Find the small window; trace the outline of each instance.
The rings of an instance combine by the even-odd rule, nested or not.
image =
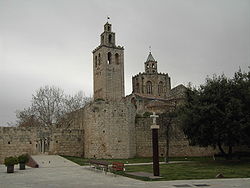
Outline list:
[[[103,45],[104,41],[104,36],[102,36],[101,38],[101,42]]]
[[[117,52],[115,55],[115,62],[118,66],[119,62],[119,54]]]
[[[108,31],[110,31],[110,26],[108,26]]]
[[[161,80],[158,85],[158,92],[160,96],[163,92],[163,82]]]
[[[152,84],[149,80],[146,84],[146,90],[147,94],[152,94]]]
[[[112,36],[113,35],[109,34],[108,38],[109,40],[110,45],[112,42]]]
[[[99,52],[98,57],[98,63],[100,66],[101,62],[101,54]]]
[[[138,82],[136,85],[136,90],[135,88],[136,92],[136,93],[140,93],[140,84]]]
[[[97,56],[95,56],[95,67],[97,67]]]
[[[144,77],[142,77],[142,83],[141,88],[141,92],[144,93]]]
[[[110,64],[113,62],[110,60],[112,60],[112,56],[111,52],[108,52],[108,59],[107,63]]]
[[[133,97],[131,100],[131,102],[135,107],[137,110],[136,99]]]

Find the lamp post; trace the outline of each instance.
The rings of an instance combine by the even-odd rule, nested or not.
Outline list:
[[[153,124],[151,126],[152,134],[152,138],[153,154],[153,172],[154,176],[158,176],[160,175],[159,170],[159,157],[158,140],[158,133],[159,125],[156,124],[156,118],[160,117],[154,113],[156,112],[153,112],[153,115],[150,115],[151,118],[153,118]]]

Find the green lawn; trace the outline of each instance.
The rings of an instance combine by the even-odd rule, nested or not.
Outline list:
[[[88,165],[88,163],[89,159],[79,157],[67,156],[61,156],[69,160],[78,164],[82,166],[84,165]]]
[[[135,157],[137,158],[121,159],[99,159],[102,160],[108,161],[113,162],[111,161],[126,163],[124,164],[139,163],[145,163],[152,162],[152,158],[150,157]],[[169,161],[201,161],[206,160],[204,161],[209,161],[213,160],[212,157],[186,157],[188,158],[182,157],[170,157]],[[65,156],[61,156],[76,163],[83,166],[84,165],[88,165],[88,163],[89,159],[79,157]],[[164,158],[162,157],[160,157],[159,161],[162,162],[164,161]]]
[[[183,158],[170,158],[170,161],[188,161],[188,162],[172,164],[160,164],[160,176],[164,178],[157,180],[173,180],[196,179],[210,179],[215,178],[216,174],[222,173],[225,178],[245,178],[250,177],[250,160],[238,161],[236,160],[232,161],[228,161],[221,158],[215,161],[210,157],[188,157],[187,159]],[[149,178],[137,177],[126,174],[128,172],[139,172],[139,171],[152,173],[152,165],[144,165],[142,166],[126,166],[126,171],[127,172],[120,174],[122,175],[143,180],[150,180]],[[110,161],[117,161],[125,163],[125,164],[130,163],[141,163],[150,162],[153,160],[150,158],[134,158],[130,159],[115,159],[103,160]],[[88,159],[76,157],[62,156],[80,165],[88,165]],[[160,160],[162,161],[165,159],[161,158]]]
[[[173,180],[196,179],[213,179],[218,173],[222,173],[223,174],[225,178],[245,178],[250,177],[250,162],[242,162],[236,161],[232,162],[228,161],[193,161],[193,162],[174,164],[164,164],[160,165],[160,174],[163,178],[159,180]],[[142,166],[130,166],[126,167],[126,172],[138,172],[136,171],[151,172],[152,174],[152,166],[150,165],[146,165]]]
[[[152,162],[152,158],[145,158],[139,157],[141,158],[137,157],[139,158],[122,159],[97,159],[99,160],[103,160],[113,162],[113,161],[116,162],[121,162],[126,164],[133,163],[145,163]],[[65,158],[74,162],[80,165],[88,165],[89,163],[88,164],[89,159],[78,157],[67,156],[63,156],[61,157],[65,157]],[[160,161],[164,161],[164,158],[160,158]]]

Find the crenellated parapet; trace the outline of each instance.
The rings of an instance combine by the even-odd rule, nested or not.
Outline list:
[[[124,46],[119,46],[121,45],[115,46],[111,46],[113,47],[106,45],[99,45],[99,46],[95,48],[92,52],[93,53],[94,53],[99,50],[99,49],[103,47],[110,48],[111,49],[112,48],[113,49],[124,50]]]
[[[158,73],[157,67],[157,63],[150,52],[147,59],[145,63],[145,72],[140,72],[132,77],[132,81],[133,93],[148,95],[150,97],[166,98],[171,88],[171,82],[168,73]]]

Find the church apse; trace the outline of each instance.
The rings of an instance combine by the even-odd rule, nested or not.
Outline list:
[[[162,98],[166,98],[166,97],[170,90],[171,89],[170,78],[168,74],[162,73],[158,73],[157,68],[157,62],[153,57],[152,53],[150,52],[145,63],[144,62],[145,70],[145,71],[136,75],[132,77],[133,93],[142,95],[147,97]]]

